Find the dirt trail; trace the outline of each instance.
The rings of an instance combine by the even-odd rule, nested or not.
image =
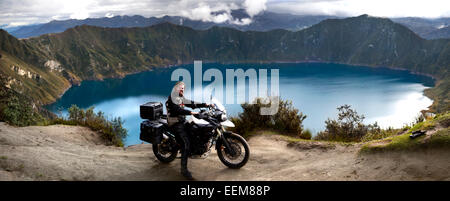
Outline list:
[[[277,136],[264,135],[250,138],[251,157],[247,165],[238,170],[229,169],[222,164],[214,151],[205,159],[189,159],[189,168],[197,180],[450,180],[450,152],[442,150],[433,150],[410,153],[375,154],[359,156],[358,151],[361,145],[337,145],[331,146],[321,143],[306,142],[290,143]],[[183,180],[179,173],[180,167],[179,159],[169,164],[162,164],[154,157],[149,144],[136,145],[124,148],[105,146],[97,133],[83,127],[58,125],[42,127],[38,126],[17,128],[0,122],[0,180]]]

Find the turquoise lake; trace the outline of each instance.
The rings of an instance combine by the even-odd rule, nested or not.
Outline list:
[[[366,123],[378,122],[384,128],[391,126],[396,128],[412,122],[421,110],[425,109],[432,104],[432,100],[424,96],[423,90],[434,85],[434,81],[428,77],[412,74],[407,71],[336,64],[322,63],[283,63],[261,64],[220,64],[211,63],[203,65],[203,71],[213,68],[220,70],[223,74],[225,82],[226,69],[267,69],[270,76],[270,69],[279,69],[279,93],[282,99],[292,100],[294,106],[307,116],[304,122],[304,129],[310,129],[314,134],[324,129],[324,123],[327,118],[336,118],[337,114],[336,108],[341,105],[349,104],[360,114],[364,114]],[[151,101],[165,102],[170,93],[175,81],[171,81],[171,73],[180,67],[190,71],[193,79],[194,64],[161,69],[130,75],[122,79],[106,79],[102,81],[83,81],[81,85],[70,88],[58,101],[46,107],[56,113],[67,114],[67,110],[73,103],[84,109],[94,105],[96,111],[101,110],[110,118],[120,116],[126,121],[124,125],[128,132],[128,136],[125,141],[125,145],[129,145],[142,143],[139,139],[139,127],[142,120],[139,116],[139,105]],[[225,104],[229,115],[236,116],[241,110],[241,106],[237,104]],[[202,82],[206,85],[211,82]],[[236,94],[240,96],[244,94]]]

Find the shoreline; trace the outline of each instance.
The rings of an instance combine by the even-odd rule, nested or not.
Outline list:
[[[258,64],[283,63],[287,64],[292,63],[298,64],[307,63],[314,63],[335,64],[346,65],[356,67],[380,68],[384,68],[392,70],[405,71],[414,75],[419,75],[428,77],[433,79],[433,85],[435,86],[428,88],[431,89],[437,86],[437,83],[441,80],[434,76],[430,74],[417,72],[404,68],[400,67],[396,67],[382,66],[363,64],[352,64],[341,62],[320,61],[314,60],[306,60],[284,61],[251,61],[229,62],[222,62],[214,61],[202,60],[202,63],[209,64],[213,63],[226,64],[249,64],[253,63]],[[132,72],[128,73],[124,73],[121,75],[112,76],[108,77],[104,77],[101,79],[85,79],[80,81],[79,85],[75,86],[80,86],[83,81],[104,81],[104,79],[122,79],[127,76],[152,71],[156,69],[169,69],[177,66],[194,64],[194,62],[183,62],[176,64],[170,64],[163,66],[159,66],[151,67],[146,70]],[[46,104],[41,104],[44,108],[47,106],[52,104],[58,101],[69,89],[73,87],[71,83],[68,88],[64,89],[64,91],[59,95],[57,99]],[[429,111],[434,102],[435,100],[431,97],[426,94],[424,89],[421,93],[428,98],[433,101],[433,103],[424,111]]]

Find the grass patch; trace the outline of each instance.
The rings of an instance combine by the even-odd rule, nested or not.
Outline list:
[[[408,130],[404,134],[398,135],[394,135],[384,138],[377,140],[367,141],[368,143],[364,144],[361,149],[359,153],[370,153],[388,151],[410,151],[422,149],[437,148],[443,148],[450,149],[450,112],[446,112],[444,113],[438,114],[432,118],[424,119],[426,121],[417,122],[410,127],[404,128]],[[413,139],[409,137],[413,132],[420,130],[428,132],[428,135],[423,135]],[[434,133],[430,134],[429,132],[434,129],[440,129]]]
[[[412,131],[423,130],[430,130],[434,128],[436,123],[433,121],[426,121],[424,122],[420,122],[416,124],[410,129],[409,133],[414,132]]]
[[[433,148],[450,148],[450,112],[446,112],[444,113],[438,114],[432,118],[430,118],[420,122],[417,122],[408,129],[407,132],[401,135],[395,135],[378,140],[370,141],[361,147],[360,153],[366,153],[384,151],[401,151],[403,150],[408,151],[420,149]],[[412,132],[420,130],[425,131],[429,131],[435,129],[441,129],[428,136],[427,135],[423,135],[413,139],[409,137],[412,133]]]
[[[366,134],[361,140],[363,142],[367,142],[382,139],[396,135],[397,135],[400,133],[408,131],[411,128],[407,127],[409,128],[396,129],[390,128],[386,129],[382,129],[374,130]]]
[[[450,126],[450,112],[445,112],[447,113],[438,114],[433,118],[426,120],[427,121],[418,122],[411,127],[408,132],[409,133],[411,133],[418,130],[430,130],[436,128],[436,126],[440,126],[446,128]]]
[[[438,131],[432,135],[428,137],[425,135],[420,136],[412,140],[409,136],[411,133],[412,129],[407,133],[397,136],[389,137],[385,139],[373,141],[362,146],[360,153],[369,153],[387,151],[409,151],[421,149],[434,148],[450,148],[450,128],[445,128]]]

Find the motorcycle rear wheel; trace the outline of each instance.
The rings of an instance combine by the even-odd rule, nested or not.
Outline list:
[[[162,162],[165,163],[169,163],[173,161],[176,157],[178,153],[178,149],[173,148],[173,146],[170,142],[166,141],[161,141],[161,143],[159,144],[152,144],[153,152],[157,159]],[[166,146],[171,146],[170,148]]]

